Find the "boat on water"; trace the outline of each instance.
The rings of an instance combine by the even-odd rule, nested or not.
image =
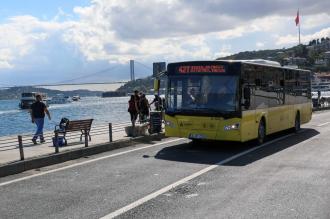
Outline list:
[[[54,96],[49,100],[50,105],[51,104],[63,104],[70,103],[71,101],[69,97],[70,96],[66,96],[63,94],[58,94]]]
[[[80,96],[76,95],[77,96],[72,96],[72,101],[79,101],[80,100]]]
[[[323,92],[330,91],[330,77],[326,77],[325,75],[321,76],[314,75],[312,79],[311,88],[313,93],[314,92]]]
[[[47,95],[43,93],[31,92],[25,92],[21,94],[21,98],[20,100],[19,107],[22,109],[30,109],[31,105],[36,101],[36,97],[38,94],[42,96],[42,100],[46,105],[46,106],[50,105],[48,103]]]

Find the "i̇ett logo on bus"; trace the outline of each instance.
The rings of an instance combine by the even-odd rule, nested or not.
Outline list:
[[[224,66],[220,65],[203,65],[199,66],[182,66],[178,67],[178,72],[182,74],[191,73],[225,73],[225,69]]]

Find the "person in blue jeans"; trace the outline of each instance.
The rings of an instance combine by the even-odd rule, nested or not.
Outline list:
[[[30,111],[32,123],[35,123],[37,127],[36,133],[32,139],[33,144],[37,144],[37,140],[39,136],[40,139],[40,143],[46,142],[45,141],[43,135],[43,130],[45,113],[48,117],[50,121],[51,119],[51,117],[46,105],[42,102],[42,97],[41,95],[37,95],[36,98],[36,102],[34,102],[31,106],[31,111]]]

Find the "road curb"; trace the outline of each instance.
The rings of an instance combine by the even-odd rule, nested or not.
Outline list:
[[[318,108],[313,108],[312,110],[313,112],[322,111],[329,110],[330,108],[330,107],[322,107]]]
[[[148,136],[144,136],[130,139],[126,140],[121,140],[115,141],[111,143],[100,144],[92,146],[64,151],[56,154],[52,154],[44,155],[27,159],[23,161],[19,161],[12,163],[8,163],[0,166],[0,177],[2,177],[19,173],[29,170],[39,168],[56,164],[76,159],[87,156],[101,153],[113,150],[130,146],[141,143],[146,143],[151,141],[160,140],[166,137],[164,133],[159,133],[161,134],[156,134]]]

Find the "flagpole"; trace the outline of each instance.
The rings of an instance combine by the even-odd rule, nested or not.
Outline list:
[[[299,46],[301,43],[300,30],[300,20],[299,23],[298,29],[299,33]]]

